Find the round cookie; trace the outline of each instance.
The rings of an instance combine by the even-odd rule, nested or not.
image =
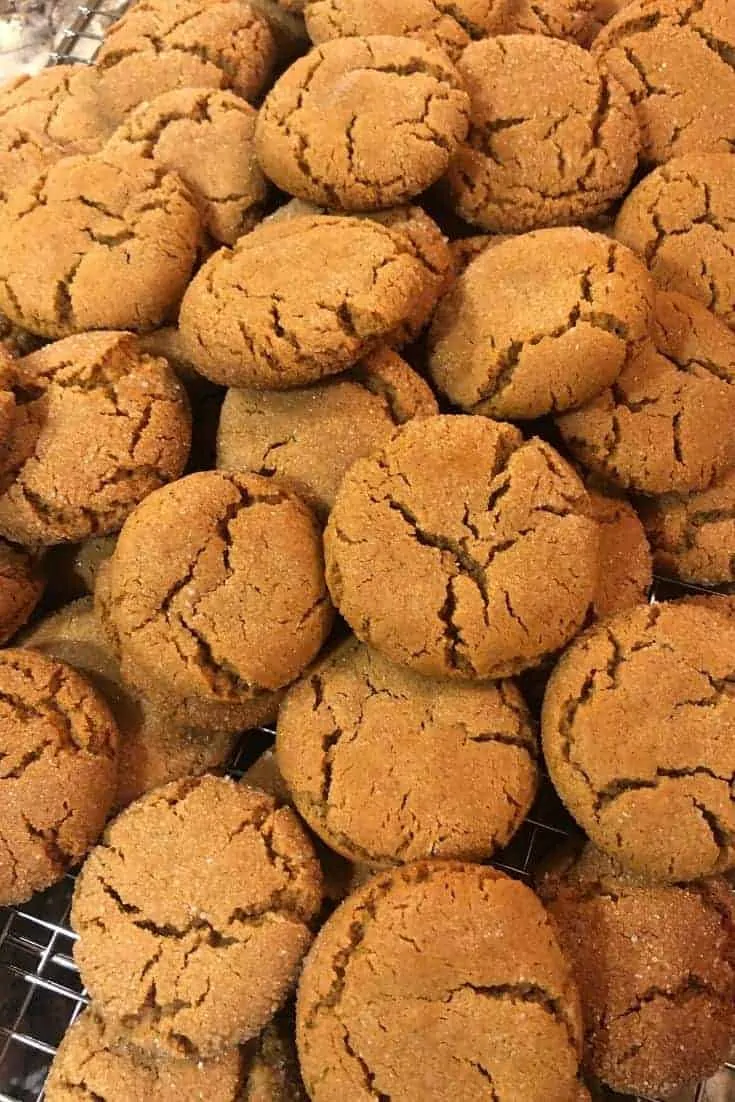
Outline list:
[[[247,100],[256,98],[267,83],[275,58],[275,42],[267,21],[243,0],[137,0],[122,17],[108,28],[95,59],[95,66],[99,73],[100,94],[106,110],[119,123],[137,106],[166,92],[184,88],[213,88],[230,89]]]
[[[717,873],[735,865],[735,799],[730,781],[735,770],[735,698],[729,690],[735,664],[735,625],[709,609],[676,603],[638,607],[602,622],[570,645],[549,679],[542,710],[543,749],[551,778],[564,803],[595,844],[639,872],[655,879],[684,880]]]
[[[518,232],[545,226],[561,225],[593,218],[624,193],[635,169],[639,145],[638,129],[633,108],[622,86],[605,72],[584,49],[572,43],[536,35],[515,35],[484,39],[468,46],[457,66],[472,100],[469,136],[451,163],[447,178],[451,201],[457,214],[471,224],[496,232]]]
[[[5,644],[29,618],[41,597],[46,584],[46,568],[28,551],[0,538],[0,644]]]
[[[577,993],[546,913],[529,888],[491,868],[454,862],[421,862],[378,875],[347,899],[323,926],[304,964],[297,1006],[297,1041],[302,1072],[311,1102],[332,1102],[337,1099],[400,1098],[402,1102],[440,1102],[497,1097],[535,1102],[571,1102],[575,1098],[581,1027]]]
[[[483,251],[472,261],[442,301],[433,320],[429,342],[429,371],[437,387],[460,409],[500,419],[530,419],[582,405],[616,380],[631,353],[647,336],[655,293],[654,282],[634,254],[606,238],[578,227],[542,230],[512,238]]]
[[[443,53],[413,39],[387,35],[341,38],[325,43],[294,63],[276,83],[263,104],[256,127],[256,149],[263,170],[282,190],[301,198],[348,211],[391,207],[418,195],[445,173],[450,160],[467,133],[470,104],[459,75]]]
[[[384,444],[396,427],[414,418],[424,418],[437,414],[439,409],[428,385],[394,352],[384,348],[371,354],[346,373],[313,386],[285,392],[229,389],[222,407],[217,440],[217,467],[228,471],[249,470],[268,477],[275,476],[280,484],[296,492],[321,515],[326,515],[332,507],[339,484],[352,463]]]
[[[241,1094],[245,1057],[241,1050],[235,1049],[207,1062],[151,1056],[137,1049],[121,1047],[119,1036],[92,1009],[87,1009],[72,1025],[63,1039],[50,1069],[44,1096],[47,1102],[77,1102],[81,1098],[103,1098],[107,1102],[192,1102],[238,1102]]]
[[[34,74],[22,74],[0,88],[0,125],[15,127],[35,135],[46,142],[62,147],[68,152],[93,152],[101,148],[114,129],[114,122],[105,115],[99,93],[99,75],[96,67],[85,64],[62,64],[45,68]]]
[[[715,483],[701,492],[688,495],[668,495],[640,501],[639,512],[652,546],[655,565],[661,573],[691,583],[710,585],[735,583],[735,470],[730,470]]]
[[[321,873],[308,838],[291,809],[277,807],[271,797],[228,779],[207,776],[171,783],[143,797],[110,824],[101,844],[91,853],[76,884],[71,915],[72,924],[79,937],[73,953],[86,988],[109,1024],[124,1029],[129,1043],[147,1050],[203,1060],[254,1036],[265,1026],[294,983],[301,960],[311,940],[310,924],[321,904]]]
[[[63,662],[74,668],[92,683],[109,705],[119,731],[119,763],[114,810],[120,810],[148,791],[174,780],[218,769],[225,765],[234,747],[234,736],[226,732],[203,731],[175,724],[161,710],[123,683],[118,664],[95,614],[91,598],[82,598],[37,623],[20,639],[20,644]]]
[[[578,857],[566,855],[554,859],[539,883],[540,896],[552,916],[563,951],[572,966],[580,991],[585,1029],[585,1068],[591,1075],[623,1094],[665,1099],[680,1088],[713,1075],[728,1056],[735,1027],[735,908],[732,891],[724,879],[713,879],[690,885],[655,886],[628,876],[615,861],[588,845]]]
[[[97,155],[66,157],[27,187],[15,190],[0,210],[0,308],[12,321],[44,337],[55,338],[91,329],[147,329],[159,324],[180,298],[191,273],[200,233],[199,215],[189,194],[177,176],[129,151],[106,151]]]
[[[730,55],[735,46],[735,11],[728,0],[633,0],[614,16],[596,39],[593,53],[600,64],[623,85],[633,101],[641,133],[641,153],[646,162],[660,163],[684,154],[707,151],[730,152],[735,134],[735,122],[731,108],[735,92],[735,78]]]
[[[379,864],[401,863],[428,857],[482,861],[507,844],[527,814],[537,790],[537,742],[531,719],[522,697],[512,682],[440,683],[394,665],[352,638],[316,664],[287,694],[279,712],[276,747],[278,766],[300,814],[328,846],[351,860]]]
[[[660,287],[688,295],[701,302],[735,329],[735,181],[732,170],[732,153],[692,155],[675,159],[646,176],[633,190],[623,204],[615,222],[615,237],[643,257]]]
[[[255,160],[254,143],[256,111],[241,98],[230,92],[208,89],[186,88],[165,93],[148,103],[143,104],[128,116],[110,140],[108,148],[120,145],[130,148],[164,168],[177,173],[200,204],[204,227],[217,241],[232,244],[259,221],[267,195],[267,182]]]
[[[213,471],[193,474],[149,496],[126,522],[104,573],[104,592],[96,591],[107,628],[114,637],[124,679],[147,695],[201,704],[202,711],[244,707],[295,679],[318,652],[332,625],[332,612],[325,586],[320,535],[314,516],[300,500],[259,476]]]
[[[260,389],[286,389],[315,381],[350,367],[380,342],[389,341],[415,316],[416,305],[435,279],[404,233],[365,219],[314,215],[263,223],[239,240],[233,249],[221,249],[200,269],[184,295],[179,318],[180,331],[191,361],[209,380],[231,386],[248,386]]]
[[[587,515],[587,496],[581,482],[553,448],[536,438],[524,442],[517,428],[478,417],[442,416],[405,424],[382,449],[354,464],[343,480],[325,532],[327,579],[333,600],[358,637],[394,661],[427,675],[485,679],[503,677],[534,665],[563,645],[582,625],[597,582],[599,529]]]
[[[72,542],[117,531],[136,504],[154,489],[180,475],[189,456],[190,418],[185,393],[166,361],[142,354],[132,333],[100,332],[75,335],[47,346],[15,363],[18,409],[6,450],[6,477],[0,495],[0,532],[6,537],[28,545]]]
[[[49,887],[82,858],[101,832],[112,803],[117,779],[117,729],[106,704],[87,681],[63,663],[30,651],[3,649],[0,654],[0,906],[23,903],[35,892]]]
[[[735,335],[718,319],[694,299],[674,293],[659,293],[656,298],[651,337],[629,360],[614,385],[582,408],[561,415],[556,421],[565,443],[580,463],[617,486],[650,495],[703,489],[735,463],[735,438],[731,430],[735,413]]]
[[[600,539],[598,580],[591,614],[597,619],[610,616],[645,602],[653,580],[651,550],[641,521],[632,506],[623,499],[605,495],[589,490],[589,515],[598,522]]]

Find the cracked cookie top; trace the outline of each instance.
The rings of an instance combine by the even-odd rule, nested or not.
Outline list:
[[[177,724],[162,710],[122,682],[118,663],[95,614],[91,598],[82,598],[47,616],[24,633],[18,644],[66,663],[87,678],[109,705],[119,731],[119,768],[117,789],[113,807],[120,810],[151,789],[182,777],[197,775],[224,766],[233,748],[234,737],[226,732],[201,731]]]
[[[53,1061],[45,1088],[46,1102],[78,1102],[79,1098],[102,1099],[106,1102],[189,1102],[240,1102],[246,1060],[244,1050],[234,1049],[213,1060],[196,1062],[192,1060],[149,1055],[138,1049],[122,1047],[114,1031],[93,1009],[86,1009],[68,1030]]]
[[[467,132],[470,104],[459,75],[444,53],[412,39],[387,35],[338,39],[325,43],[294,63],[278,81],[266,98],[256,126],[256,148],[263,171],[281,188],[292,195],[338,209],[361,210],[391,207],[421,193],[446,172],[450,160]]]
[[[581,1025],[577,994],[548,917],[530,888],[486,866],[437,861],[422,862],[378,875],[347,899],[323,926],[304,964],[297,1009],[297,1040],[302,1072],[312,1102],[398,1098],[403,1102],[452,1102],[459,1097],[521,1099],[525,1102],[569,1102],[576,1097]]]
[[[735,439],[731,430],[735,413],[735,335],[699,302],[676,293],[658,293],[650,339],[632,355],[614,385],[580,409],[560,415],[557,424],[566,443],[578,461],[619,487],[649,494],[702,490],[735,463]]]
[[[144,797],[116,818],[86,862],[75,888],[71,920],[79,939],[73,952],[85,985],[107,1021],[124,1032],[127,1042],[148,1051],[207,1059],[259,1034],[294,985],[301,959],[311,940],[310,924],[321,904],[321,874],[311,843],[292,810],[278,807],[272,797],[229,779],[207,776],[170,783]],[[114,946],[127,947],[121,958]]]
[[[602,70],[588,53],[576,44],[536,35],[512,35],[485,39],[468,46],[457,66],[472,100],[469,135],[450,165],[447,181],[455,212],[471,224],[496,232],[517,232],[589,219],[600,213],[625,192],[638,160],[639,134],[633,106],[620,83]]]
[[[579,985],[585,1029],[585,1067],[589,1073],[620,1093],[664,1098],[696,1080],[709,1078],[727,1058],[735,1025],[735,909],[732,891],[724,879],[716,878],[690,885],[654,886],[627,875],[614,860],[588,845],[576,859],[566,854],[552,861],[539,883],[539,894],[554,920],[560,943]]]
[[[635,0],[626,5],[606,26],[594,42],[594,55],[607,72],[619,80],[632,98],[641,132],[641,152],[645,161],[659,163],[684,154],[705,151],[730,152],[735,135],[735,121],[731,107],[735,96],[735,75],[731,55],[735,47],[735,10],[729,0]]]
[[[332,507],[339,484],[352,463],[384,444],[396,427],[414,418],[424,418],[438,413],[437,403],[428,385],[397,353],[384,348],[371,354],[346,373],[313,386],[285,392],[229,389],[222,406],[217,439],[217,467],[227,470],[249,470],[268,477],[273,477],[303,498],[321,515],[326,515]]]
[[[42,133],[32,131],[4,121],[0,115],[0,202],[5,202],[13,189],[17,187],[26,187],[34,182],[36,178],[65,155],[64,147],[48,138]]]
[[[654,298],[654,283],[642,264],[630,251],[607,238],[576,227],[543,230],[515,237],[483,250],[467,267],[441,302],[432,323],[429,345],[429,370],[436,385],[456,405],[465,411],[502,419],[529,419],[579,406],[613,383],[620,373],[629,355],[647,336]]]
[[[85,64],[62,64],[45,68],[34,74],[23,74],[0,88],[0,123],[4,126],[14,126],[62,148],[68,153],[75,152],[91,153],[100,149],[114,129],[114,121],[106,116],[100,97],[99,74],[95,67]]]
[[[6,649],[0,652],[0,904],[4,906],[22,902],[58,881],[70,867],[76,864],[99,837],[112,804],[117,780],[117,730],[109,709],[89,683],[68,665],[32,651]]]
[[[589,514],[598,524],[600,541],[598,578],[592,611],[594,618],[600,619],[633,607],[645,601],[653,580],[651,551],[642,523],[633,507],[623,498],[608,496],[589,490]]]
[[[193,474],[149,496],[126,522],[104,574],[106,592],[101,602],[108,629],[115,637],[124,679],[148,694],[200,700],[203,705],[242,705],[254,700],[263,689],[276,690],[295,679],[316,655],[331,627],[332,612],[325,586],[320,535],[313,513],[297,498],[259,475],[211,471]]]
[[[701,302],[735,329],[735,180],[732,169],[732,153],[695,155],[678,158],[650,173],[632,191],[623,204],[615,222],[615,236],[644,259],[660,287],[688,295]]]
[[[42,565],[40,559],[23,548],[0,538],[0,644],[6,643],[29,618],[41,597],[46,585],[46,566]]]
[[[64,158],[35,179],[27,188],[17,188],[0,208],[0,309],[14,322],[45,337],[56,338],[92,329],[146,329],[155,327],[178,302],[192,271],[201,230],[199,214],[189,193],[178,176],[126,149]]]
[[[191,360],[203,375],[218,383],[262,389],[286,389],[315,381],[349,368],[380,342],[391,341],[415,315],[416,305],[435,278],[404,230],[387,227],[368,219],[316,215],[267,221],[239,240],[233,249],[220,249],[193,278],[181,305],[179,327]]]
[[[128,116],[110,140],[108,149],[120,145],[129,148],[178,174],[200,204],[204,226],[217,241],[232,244],[260,220],[267,193],[267,182],[256,161],[254,151],[255,110],[241,98],[230,92],[209,89],[187,88],[165,93],[149,103],[143,104]]]
[[[561,647],[580,628],[594,593],[598,568],[598,528],[587,515],[587,495],[579,479],[553,448],[536,438],[524,442],[518,429],[480,417],[440,416],[404,425],[382,449],[354,464],[342,482],[325,533],[327,580],[334,602],[357,636],[390,658],[423,674],[483,679],[501,677],[538,664],[545,655]]]
[[[29,545],[71,542],[116,531],[135,506],[154,489],[180,475],[188,457],[190,440],[190,417],[184,390],[166,361],[141,352],[132,333],[96,332],[67,337],[15,362],[16,417],[3,455],[4,479],[0,485],[0,531],[6,537]]]
[[[109,114],[119,122],[135,107],[165,92],[186,88],[226,88],[248,100],[256,99],[268,81],[275,59],[275,42],[267,21],[243,0],[138,0],[118,21],[108,28],[95,59],[102,101]]]
[[[687,495],[666,495],[642,501],[639,506],[640,515],[650,539],[656,566],[661,573],[689,582],[707,585],[735,583],[735,470],[731,470],[704,491]]]
[[[735,624],[714,610],[677,603],[639,607],[606,620],[572,643],[556,667],[547,687],[542,714],[543,748],[551,779],[566,805],[595,844],[638,872],[660,880],[686,880],[720,872],[735,865],[735,692]]]
[[[353,860],[375,864],[402,863],[430,856],[482,862],[507,843],[529,810],[537,789],[537,742],[530,715],[518,690],[511,681],[472,684],[437,682],[401,668],[352,638],[321,660],[287,694],[278,715],[277,763],[299,812],[329,847]]]

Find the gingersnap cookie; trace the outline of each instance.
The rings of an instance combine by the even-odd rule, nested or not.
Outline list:
[[[53,1061],[45,1087],[46,1102],[76,1102],[80,1097],[103,1098],[107,1102],[194,1102],[236,1102],[240,1099],[246,1058],[242,1050],[233,1049],[213,1060],[199,1061],[150,1055],[138,1049],[122,1047],[119,1035],[92,1009],[86,1009],[69,1028]]]
[[[309,925],[321,905],[321,874],[310,842],[291,809],[277,807],[271,797],[229,779],[208,776],[171,783],[148,794],[120,815],[108,828],[101,844],[92,851],[77,882],[70,919],[79,937],[73,953],[88,992],[110,1025],[124,1030],[130,1043],[146,1050],[199,1059],[209,1058],[256,1035],[268,1022],[293,986],[302,957],[312,939]],[[113,953],[114,944],[127,946],[124,954]]]
[[[92,685],[67,665],[31,651],[3,649],[0,656],[0,905],[13,905],[29,899],[33,893],[51,886],[81,859],[100,834],[112,803],[117,779],[117,731],[111,713]]]
[[[46,586],[46,571],[37,557],[21,547],[0,538],[0,644],[4,644],[26,623],[41,597]]]
[[[579,462],[617,486],[649,494],[702,490],[735,463],[735,442],[731,430],[735,409],[735,336],[719,319],[693,299],[674,293],[657,294],[650,338],[631,357],[613,386],[581,408],[558,416],[557,423],[565,442]]]
[[[349,368],[380,342],[389,342],[415,315],[416,301],[426,295],[431,276],[404,232],[380,225],[371,220],[319,215],[265,222],[239,240],[233,249],[220,249],[195,275],[181,303],[179,326],[189,357],[199,371],[214,382],[260,389],[286,389],[315,381]]]
[[[615,223],[615,236],[643,258],[661,288],[685,294],[701,302],[735,329],[735,181],[732,174],[732,156],[728,154],[691,155],[675,159],[646,176],[633,190],[623,204]]]
[[[587,516],[587,495],[578,477],[551,447],[537,438],[525,442],[516,428],[479,417],[441,416],[405,424],[380,450],[354,464],[342,481],[325,533],[327,580],[334,603],[360,639],[400,664],[427,675],[485,679],[506,676],[539,663],[545,655],[558,649],[579,630],[596,587],[599,542],[597,524]]]
[[[577,858],[567,853],[553,861],[539,882],[539,892],[553,919],[563,951],[572,966],[580,991],[585,1029],[584,1065],[590,1074],[623,1094],[659,1098],[668,1097],[676,1090],[713,1074],[728,1057],[735,1025],[735,908],[732,890],[724,879],[716,878],[693,884],[652,885],[628,875],[613,859],[588,845]]]
[[[653,570],[651,549],[642,523],[633,507],[624,498],[612,497],[589,490],[589,515],[598,523],[600,540],[598,578],[591,614],[598,620],[645,602],[653,580]]]
[[[641,501],[639,511],[653,549],[654,562],[661,573],[688,582],[709,585],[735,583],[735,470],[730,470],[716,482],[701,492],[688,495],[666,495]]]
[[[388,1097],[414,1102],[431,1097],[434,1102],[495,1096],[527,1102],[571,1102],[575,1096],[581,1027],[577,993],[546,912],[529,888],[491,868],[456,862],[421,862],[377,875],[341,905],[321,929],[306,960],[297,1002],[297,1043],[304,1082],[312,1102],[326,1102],[338,1098]]]
[[[84,64],[61,64],[45,68],[34,74],[22,74],[0,88],[0,125],[12,126],[43,139],[45,148],[55,145],[63,148],[68,153],[79,152],[90,153],[100,149],[114,129],[114,121],[106,116],[100,97],[98,70],[94,67]]]
[[[731,778],[735,770],[735,699],[730,689],[735,661],[735,624],[706,608],[677,604],[643,605],[600,623],[571,644],[556,667],[547,686],[542,713],[543,748],[551,779],[567,807],[595,844],[636,871],[656,879],[685,880],[720,872],[735,865],[735,806]]]
[[[456,70],[443,52],[409,38],[387,35],[342,38],[322,44],[297,61],[283,74],[265,99],[256,127],[256,151],[265,174],[288,194],[347,211],[392,207],[419,194],[441,177],[468,130],[469,100]]]
[[[735,134],[735,122],[730,106],[735,96],[735,78],[730,55],[735,46],[735,12],[728,0],[709,0],[693,4],[686,0],[632,0],[609,22],[595,41],[593,53],[601,65],[623,85],[633,102],[641,134],[641,155],[646,162],[661,163],[682,155],[697,152],[730,152]]]
[[[165,712],[137,693],[122,681],[119,666],[94,611],[92,597],[79,599],[40,621],[24,634],[19,644],[64,662],[78,671],[95,687],[110,707],[119,731],[119,765],[114,810],[120,810],[151,789],[183,777],[194,776],[224,767],[235,747],[232,733],[196,729],[173,722]]]
[[[217,467],[228,471],[249,470],[268,477],[276,476],[278,482],[297,493],[321,515],[328,514],[343,476],[353,463],[386,442],[396,427],[414,418],[425,418],[439,413],[436,401],[428,385],[397,353],[381,348],[344,374],[309,387],[284,392],[230,389],[223,403],[217,439]]]
[[[332,611],[325,586],[320,533],[313,514],[300,500],[264,478],[254,475],[209,471],[191,475],[147,497],[126,522],[97,591],[99,609],[115,642],[124,680],[152,698],[171,698],[200,708],[198,727],[209,709],[215,714],[252,705],[296,678],[318,652],[332,625]]]
[[[37,178],[28,188],[17,188],[0,208],[0,308],[12,321],[45,337],[56,338],[91,329],[147,329],[159,324],[181,296],[192,269],[200,233],[199,215],[188,191],[177,176],[131,152],[119,150],[64,158]]]
[[[439,682],[398,667],[352,638],[316,664],[287,693],[279,713],[276,748],[279,768],[303,819],[330,847],[351,860],[376,864],[401,863],[427,857],[485,860],[510,840],[530,808],[537,789],[537,744],[530,714],[512,681],[471,684]]]
[[[189,452],[190,422],[185,393],[166,362],[141,352],[132,333],[98,332],[75,335],[47,346],[15,363],[18,409],[6,448],[5,478],[0,495],[0,532],[7,538],[27,545],[72,542],[117,531],[136,504],[154,489],[181,475]]]
[[[256,161],[254,150],[255,110],[241,98],[230,92],[211,89],[187,88],[165,93],[140,106],[128,116],[110,140],[109,147],[121,145],[178,174],[199,202],[205,228],[217,241],[232,244],[260,220],[267,193],[267,182]]]
[[[450,164],[447,179],[451,201],[457,214],[469,223],[495,232],[517,232],[593,218],[625,192],[636,166],[639,138],[634,109],[620,83],[598,66],[589,53],[573,43],[537,35],[513,35],[485,39],[467,46],[457,66],[472,100],[469,135]]]
[[[267,21],[243,0],[138,0],[107,30],[94,62],[99,74],[100,93],[105,109],[119,123],[137,106],[165,92],[186,88],[228,89],[247,100],[256,99],[268,81],[275,58],[275,42]]]
[[[630,355],[647,336],[655,292],[653,281],[634,253],[603,236],[575,227],[542,230],[512,238],[483,252],[473,260],[441,302],[433,320],[429,341],[429,371],[438,388],[460,409],[501,419],[529,419],[579,406],[615,382]]]

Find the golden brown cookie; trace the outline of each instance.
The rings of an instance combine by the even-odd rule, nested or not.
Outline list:
[[[602,66],[623,85],[634,103],[642,138],[641,154],[646,161],[660,163],[684,154],[706,151],[730,152],[735,134],[735,121],[731,107],[735,93],[735,74],[731,62],[731,53],[735,46],[735,10],[729,0],[634,0],[611,19],[594,43],[594,55]]]
[[[110,711],[90,683],[65,664],[31,651],[7,649],[0,651],[0,875],[0,906],[20,903],[59,880],[70,867],[78,863],[100,834],[113,801],[117,775],[117,730]]]
[[[707,608],[675,604],[643,605],[602,622],[573,642],[559,662],[547,686],[542,713],[543,748],[551,779],[567,807],[595,844],[639,872],[660,880],[685,880],[720,872],[735,865],[735,801],[731,779],[735,769],[735,697],[730,690],[735,666],[735,623]]]
[[[587,494],[574,472],[550,446],[536,438],[524,443],[517,428],[478,417],[442,416],[405,424],[383,448],[353,465],[340,487],[325,533],[327,580],[333,600],[358,637],[397,662],[427,675],[485,679],[505,676],[534,665],[561,646],[579,630],[594,592],[598,567],[598,527],[587,515]]]
[[[634,110],[622,86],[598,66],[586,51],[574,44],[537,35],[514,35],[486,39],[468,46],[457,66],[472,100],[469,136],[450,165],[447,180],[454,210],[469,223],[495,232],[517,232],[545,226],[563,225],[594,217],[625,192],[636,166],[639,139]]]
[[[87,1009],[73,1024],[63,1039],[50,1069],[44,1096],[48,1102],[78,1102],[79,1098],[100,1099],[110,1102],[240,1102],[245,1059],[242,1050],[234,1049],[214,1060],[200,1061],[147,1055],[139,1049],[121,1047],[119,1034],[105,1023],[93,1009]]]
[[[301,198],[348,211],[387,208],[416,196],[446,172],[449,161],[468,132],[469,101],[459,76],[443,52],[401,36],[377,35],[369,37],[342,38],[325,43],[294,63],[277,82],[263,103],[256,128],[256,148],[263,171],[284,191]]]
[[[276,748],[279,768],[300,814],[328,846],[352,860],[382,865],[433,857],[483,861],[508,842],[528,813],[537,789],[537,742],[529,712],[512,681],[471,684],[439,682],[398,667],[352,638],[317,663],[287,694],[279,712]]]
[[[91,329],[145,329],[157,326],[178,302],[191,273],[200,233],[199,215],[189,193],[177,176],[130,151],[105,151],[97,155],[66,157],[36,179],[28,188],[18,188],[0,208],[0,309],[14,322],[45,337],[54,338]]]
[[[190,419],[185,393],[166,361],[142,354],[132,333],[101,332],[76,335],[49,345],[15,363],[18,410],[6,449],[5,479],[0,496],[0,531],[5,537],[27,545],[72,542],[117,531],[134,506],[153,490],[180,475],[189,453]]]
[[[429,371],[437,387],[460,409],[500,419],[529,419],[579,406],[615,382],[630,355],[647,336],[655,292],[653,281],[634,254],[603,236],[576,227],[541,230],[509,239],[475,257],[442,301],[433,320],[429,341]]]
[[[149,496],[127,521],[105,571],[103,593],[97,588],[98,606],[116,643],[123,677],[150,698],[166,697],[192,706],[190,723],[201,725],[206,713],[257,705],[265,690],[269,694],[295,679],[318,652],[331,626],[332,612],[325,586],[320,535],[314,516],[301,501],[260,476],[212,471],[193,474]]]
[[[735,438],[731,430],[735,413],[735,335],[718,319],[694,299],[674,293],[657,294],[651,337],[630,359],[612,387],[580,409],[563,414],[556,421],[565,442],[579,462],[617,486],[649,494],[701,490],[735,463]]]
[[[239,240],[233,249],[221,249],[198,271],[182,301],[179,327],[191,362],[210,380],[232,386],[249,386],[261,389],[286,389],[318,380],[350,367],[380,342],[389,341],[413,318],[417,303],[436,280],[402,230],[381,226],[372,220],[316,215],[267,222]]]
[[[652,555],[643,525],[633,507],[624,498],[612,497],[589,490],[589,515],[598,523],[600,540],[598,577],[592,612],[595,618],[604,618],[645,602],[652,583]]]
[[[667,495],[641,501],[639,511],[652,546],[655,565],[662,574],[688,582],[710,585],[716,585],[735,582],[735,470],[731,470],[702,492],[685,495]]]
[[[95,67],[84,64],[62,64],[42,69],[33,75],[23,74],[0,88],[0,124],[10,125],[39,136],[47,142],[63,147],[69,152],[92,152],[100,149],[114,129],[114,121],[106,116],[99,96],[99,75]]]
[[[46,564],[41,564],[37,557],[21,547],[0,539],[0,644],[4,644],[26,623],[44,592],[47,568]]]
[[[297,1040],[302,1072],[312,1102],[394,1097],[402,1102],[454,1102],[458,1099],[504,1098],[527,1102],[571,1102],[576,1096],[581,1027],[577,992],[545,911],[529,888],[488,867],[454,862],[422,862],[376,876],[342,904],[322,928],[304,965],[297,1007]]]
[[[119,20],[108,28],[94,63],[99,73],[100,96],[107,112],[119,122],[135,107],[163,93],[183,88],[214,88],[229,89],[248,100],[257,97],[267,82],[275,59],[275,41],[266,20],[243,0],[137,0]]]
[[[615,237],[643,258],[660,287],[688,295],[702,302],[735,329],[735,180],[732,169],[732,153],[692,155],[675,159],[646,176],[632,191],[622,206],[615,223]]]
[[[91,682],[110,707],[119,731],[119,765],[117,789],[113,807],[120,810],[148,791],[171,781],[221,768],[229,759],[234,746],[234,736],[226,732],[201,731],[172,722],[164,712],[123,683],[117,661],[94,612],[92,598],[78,600],[43,619],[24,634],[19,643],[65,663],[75,669]]]
[[[0,118],[0,200],[4,202],[15,187],[26,187],[34,182],[36,178],[65,155],[64,147],[50,140],[42,133],[34,132],[4,121]],[[0,105],[3,98],[0,93]]]
[[[129,115],[111,138],[108,149],[121,145],[178,174],[200,204],[204,227],[217,241],[232,244],[260,220],[267,193],[267,182],[256,161],[253,145],[256,111],[241,98],[230,92],[211,89],[186,88],[165,93],[148,103],[144,103]]]
[[[75,888],[71,920],[79,939],[73,953],[86,987],[107,1021],[125,1032],[130,1043],[150,1051],[206,1059],[254,1036],[267,1024],[294,984],[302,956],[311,942],[310,924],[321,904],[321,873],[307,836],[291,809],[277,807],[271,797],[229,779],[207,776],[172,783],[150,793],[117,817],[86,862]]]
[[[329,513],[340,482],[351,464],[386,442],[396,427],[410,420],[435,415],[439,410],[429,386],[396,353],[384,348],[373,353],[344,374],[315,385],[286,392],[230,389],[223,403],[217,439],[217,467],[229,471],[248,470],[272,478],[297,493],[321,515]]]
[[[585,1029],[585,1070],[620,1093],[666,1099],[677,1089],[713,1074],[728,1056],[735,1027],[735,907],[732,890],[724,879],[713,879],[689,885],[654,886],[627,875],[615,861],[589,845],[577,856],[565,854],[552,861],[539,883],[539,893],[553,919],[563,951],[572,966],[580,991]]]

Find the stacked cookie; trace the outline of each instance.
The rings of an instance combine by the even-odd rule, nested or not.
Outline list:
[[[493,2],[306,0],[138,0],[109,30],[93,66],[63,66],[0,90],[0,304],[4,352],[0,368],[0,634],[0,772],[0,903],[21,902],[83,861],[72,906],[76,961],[93,1004],[65,1037],[48,1080],[47,1099],[201,1099],[575,1102],[588,1097],[585,1078],[656,1098],[715,1071],[735,1039],[735,908],[724,875],[735,867],[735,621],[725,596],[648,604],[653,570],[706,586],[735,584],[735,297],[731,66],[735,23],[727,5],[676,0]],[[589,842],[581,853],[555,855],[533,889],[493,867],[531,811],[544,770]],[[224,775],[235,746],[274,723],[276,747],[237,783]]]

